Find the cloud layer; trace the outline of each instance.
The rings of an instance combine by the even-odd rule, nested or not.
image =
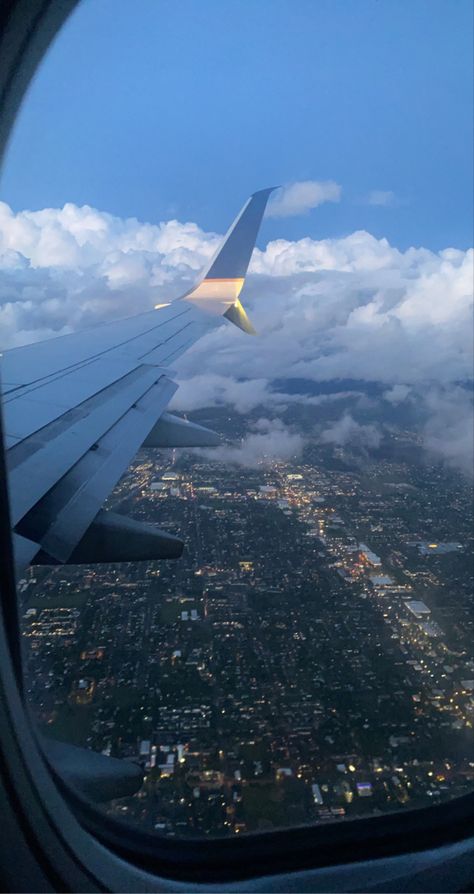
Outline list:
[[[15,215],[6,204],[0,202],[0,335],[2,347],[15,346],[92,325],[100,320],[118,318],[148,309],[163,299],[168,300],[186,288],[216,249],[220,236],[205,233],[194,223],[182,223],[172,220],[156,226],[140,223],[135,219],[124,220],[86,206],[81,208],[68,203],[61,209],[47,209],[37,212],[24,211]]]
[[[275,240],[254,253],[243,300],[259,333],[258,343],[226,324],[208,333],[179,363],[181,383],[175,405],[183,410],[223,402],[244,413],[260,406],[282,405],[298,398],[274,389],[272,380],[298,377],[320,382],[337,379],[376,381],[385,386],[381,404],[392,408],[404,403],[418,407],[428,450],[467,470],[471,461],[472,418],[469,392],[460,385],[473,377],[473,331],[472,308],[473,252],[450,248],[437,252],[415,247],[403,252],[362,230],[337,239]],[[187,290],[219,244],[219,235],[203,232],[196,224],[173,221],[155,225],[120,219],[94,209],[66,204],[64,208],[14,214],[5,204],[0,204],[0,340],[5,348],[146,310]],[[309,402],[319,403],[330,398],[315,395]],[[341,432],[349,424],[343,415]]]

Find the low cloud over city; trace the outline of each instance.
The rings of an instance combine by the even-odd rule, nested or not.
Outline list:
[[[274,380],[303,379],[318,383],[346,379],[330,394],[303,398],[309,404],[338,399],[348,391],[347,379],[383,385],[377,397],[382,423],[385,407],[405,405],[419,410],[420,426],[428,451],[468,473],[472,468],[472,415],[470,392],[466,385],[472,378],[472,296],[473,252],[447,247],[438,253],[418,246],[402,251],[362,230],[337,239],[273,240],[254,254],[242,300],[259,334],[258,340],[246,337],[227,324],[211,330],[177,365],[181,385],[173,405],[183,411],[218,403],[227,404],[244,414],[258,407],[277,407],[302,399]],[[190,287],[219,244],[221,236],[203,231],[196,223],[173,220],[156,225],[121,219],[86,206],[14,213],[6,204],[0,204],[0,328],[3,347],[12,347],[150,309],[154,304],[172,299]],[[368,449],[381,437],[381,429],[364,431],[355,411],[348,415],[344,408],[335,424],[320,433],[325,443],[354,439]],[[309,189],[310,180],[298,194],[281,192],[279,214],[301,213],[305,194],[310,206],[338,199],[337,184],[316,184],[320,192]],[[254,437],[268,437],[266,433],[249,434],[250,455]],[[275,440],[287,450],[281,430]]]
[[[276,460],[285,460],[296,459],[300,457],[304,444],[304,439],[299,433],[292,431],[277,418],[269,419],[262,417],[251,426],[252,430],[236,445],[225,445],[209,450],[198,450],[199,454],[224,463],[248,467],[257,467],[262,464],[270,464]]]

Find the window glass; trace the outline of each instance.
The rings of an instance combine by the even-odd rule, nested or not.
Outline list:
[[[122,2],[81,3],[52,47],[27,97],[8,152],[0,203],[0,327],[3,347],[14,348],[158,308],[156,313],[194,286],[249,193],[280,183],[270,200],[240,299],[258,334],[253,338],[223,320],[178,358],[163,363],[179,390],[161,407],[220,434],[219,447],[140,449],[106,500],[105,509],[183,539],[183,556],[174,560],[104,563],[26,565],[18,582],[27,696],[41,735],[143,768],[143,782],[132,795],[107,797],[99,809],[166,837],[232,836],[290,826],[333,823],[445,802],[473,790],[474,654],[472,451],[472,5],[462,0],[395,2],[305,0]],[[12,503],[21,489],[13,472],[39,444],[61,435],[65,413],[83,413],[84,391],[56,390],[47,407],[58,405],[54,432],[43,419],[44,399],[34,394],[42,366],[25,375],[32,390],[9,431]],[[31,542],[37,535],[38,517],[19,512],[15,533]],[[66,348],[63,364],[79,362]]]

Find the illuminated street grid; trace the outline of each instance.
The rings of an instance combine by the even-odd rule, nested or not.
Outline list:
[[[28,694],[40,725],[49,735],[144,764],[146,781],[138,795],[108,804],[107,811],[167,836],[230,835],[301,823],[323,822],[435,803],[471,790],[474,783],[474,682],[472,554],[472,495],[464,480],[441,467],[379,458],[355,463],[349,451],[309,443],[301,459],[263,464],[253,469],[226,466],[198,456],[142,452],[109,501],[114,509],[155,524],[185,539],[185,553],[179,562],[31,570],[21,583]]]

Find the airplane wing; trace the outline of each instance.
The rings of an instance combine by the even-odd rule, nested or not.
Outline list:
[[[8,351],[2,357],[2,386],[11,512],[17,573],[30,563],[50,564],[171,558],[181,555],[183,544],[179,539],[156,528],[100,508],[140,447],[212,446],[219,442],[216,433],[167,413],[166,408],[178,386],[171,377],[170,365],[209,328],[210,315],[221,314],[247,333],[255,333],[239,298],[271,188],[252,194],[228,232],[223,243],[197,286],[172,303],[156,306],[154,310],[126,319],[115,321],[84,331]]]

